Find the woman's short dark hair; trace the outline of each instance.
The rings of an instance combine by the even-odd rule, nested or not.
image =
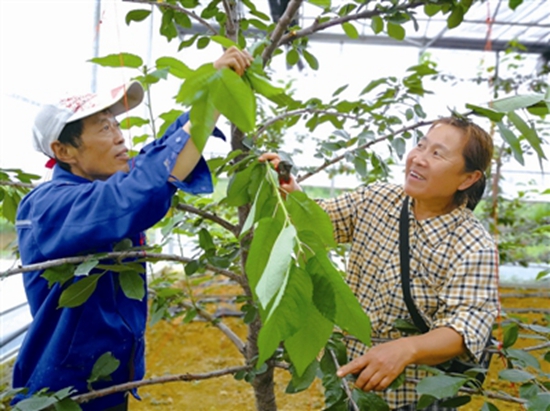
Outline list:
[[[62,130],[58,139],[62,144],[68,144],[74,147],[78,148],[81,143],[81,137],[83,130],[83,120],[81,119],[66,124]],[[71,171],[70,165],[61,161],[58,159],[56,159],[58,165],[62,168],[67,171]]]
[[[439,119],[432,124],[432,128],[438,124],[446,124],[456,127],[462,131],[467,140],[463,150],[463,156],[465,164],[464,172],[472,172],[478,170],[482,173],[481,178],[468,188],[464,190],[460,190],[455,193],[454,200],[455,204],[460,205],[466,202],[468,208],[473,210],[481,199],[486,187],[486,172],[491,162],[493,155],[493,141],[490,135],[480,127],[468,119],[453,116]]]

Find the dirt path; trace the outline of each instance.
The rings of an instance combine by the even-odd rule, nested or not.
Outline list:
[[[161,322],[150,328],[147,333],[148,348],[147,355],[148,378],[170,374],[203,373],[232,366],[242,365],[241,355],[228,339],[216,328],[207,323],[195,321],[186,325],[181,325],[181,320],[173,323]],[[255,411],[253,392],[249,384],[243,381],[237,381],[231,375],[219,378],[193,382],[179,382],[147,387],[140,389],[142,402],[131,400],[131,411],[153,410],[158,411],[176,411],[188,410],[201,411],[218,410]],[[276,373],[276,389],[278,409],[282,411],[323,410],[323,397],[319,380],[307,391],[292,395],[284,393],[288,379],[288,374],[282,370]],[[495,356],[485,385],[487,389],[516,393],[517,387],[498,380],[498,373],[503,367],[502,361]],[[547,296],[538,298],[502,298],[503,308],[549,308]],[[244,340],[246,331],[240,319],[229,318],[224,321]],[[475,398],[472,402],[462,407],[462,411],[480,411],[484,400]],[[501,411],[519,411],[523,408],[509,403],[494,401]],[[540,325],[549,325],[542,314],[521,314]],[[536,340],[522,338],[514,348],[536,344]],[[538,290],[514,290],[506,289],[502,293],[532,292]],[[546,363],[542,366],[546,372],[550,372],[550,364]]]

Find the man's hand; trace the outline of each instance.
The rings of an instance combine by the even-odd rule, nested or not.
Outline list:
[[[233,46],[225,51],[221,57],[216,60],[213,64],[216,69],[226,68],[230,68],[234,70],[239,76],[242,76],[246,70],[251,64],[254,58],[246,51],[240,51],[237,47]]]
[[[358,388],[364,391],[370,391],[374,390],[378,391],[385,390],[404,370],[407,365],[411,364],[414,357],[412,350],[411,344],[408,344],[406,338],[395,340],[370,348],[366,353],[340,368],[336,374],[340,377],[344,377],[349,374],[358,374],[355,384]]]
[[[297,183],[293,175],[289,173],[289,169],[287,175],[287,170],[283,170],[282,177],[280,173],[279,183],[280,187],[284,192],[289,193],[295,191],[302,191],[301,187]],[[281,159],[279,155],[275,153],[264,153],[257,159],[261,162],[270,162],[274,166],[275,170],[279,170],[279,167],[284,168],[286,163],[281,164]]]

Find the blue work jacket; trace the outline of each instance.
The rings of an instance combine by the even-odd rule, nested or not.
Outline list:
[[[175,160],[190,137],[182,128],[189,117],[184,113],[167,131],[165,135],[144,147],[139,155],[130,160],[129,173],[118,172],[105,181],[89,181],[55,166],[52,181],[40,185],[23,198],[18,208],[16,225],[22,265],[27,265],[70,256],[112,251],[114,245],[124,239],[130,239],[134,246],[144,245],[144,231],[163,218],[170,206],[172,197],[178,188],[194,194],[212,192],[212,181],[207,164],[202,158],[191,174],[183,181],[168,182]],[[23,274],[24,284],[33,320],[20,350],[13,372],[13,387],[28,387],[28,393],[16,396],[14,403],[45,387],[53,391],[72,385],[80,394],[88,391],[87,382],[94,364],[102,354],[109,352],[120,361],[119,367],[111,376],[112,380],[93,383],[93,390],[144,378],[144,337],[147,314],[147,297],[140,301],[127,298],[121,289],[117,272],[108,272],[101,276],[93,293],[85,303],[75,308],[59,308],[59,297],[68,284],[61,286],[58,282],[49,289],[47,280],[42,277],[43,270]],[[104,397],[82,405],[83,410],[101,410],[124,402],[124,393]],[[224,138],[217,128],[213,135]]]

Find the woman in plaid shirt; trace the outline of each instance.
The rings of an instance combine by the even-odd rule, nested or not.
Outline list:
[[[396,390],[386,390],[392,382],[405,370],[407,380],[423,378],[427,374],[415,365],[437,365],[456,357],[469,362],[479,361],[497,313],[497,274],[498,254],[494,241],[472,212],[483,193],[486,184],[484,172],[492,159],[493,145],[491,137],[478,126],[466,120],[451,117],[437,120],[407,156],[404,184],[374,183],[333,199],[319,201],[333,222],[335,239],[339,242],[351,244],[348,262],[347,282],[371,319],[373,337],[392,340],[369,348],[354,340],[347,345],[353,360],[338,371],[340,378],[350,374],[357,374],[356,386],[365,391],[380,391],[392,409],[414,410],[418,399],[414,383],[407,382]],[[412,320],[404,301],[400,273],[399,246],[399,216],[405,196],[410,198],[409,221],[410,255],[410,285],[413,301],[430,329],[426,334],[405,336],[394,327],[396,319]],[[281,182],[281,189],[290,192],[301,189],[292,176],[288,183]],[[268,152],[259,158],[263,161],[270,161],[277,167],[279,156]],[[436,403],[429,410],[445,409]]]

